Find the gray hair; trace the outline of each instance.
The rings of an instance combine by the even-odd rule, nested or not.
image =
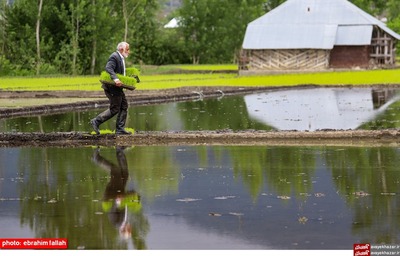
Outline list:
[[[130,45],[126,42],[122,42],[118,43],[117,47],[117,51],[122,50],[120,49],[125,49],[127,45]]]

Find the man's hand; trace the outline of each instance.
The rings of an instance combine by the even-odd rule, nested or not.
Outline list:
[[[122,82],[118,79],[114,80],[115,84],[117,87],[121,87],[122,86]]]

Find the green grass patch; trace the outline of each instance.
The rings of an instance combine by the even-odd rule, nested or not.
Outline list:
[[[201,72],[208,71],[236,71],[238,70],[238,66],[234,64],[214,65],[191,65],[187,64],[189,65],[170,65],[156,66],[152,66],[146,65],[141,67],[141,71],[143,75],[167,74],[175,73],[179,73],[183,70],[184,71],[203,71]]]
[[[225,64],[223,65],[171,65],[171,67],[173,67],[184,70],[199,71],[217,71],[226,70],[233,71],[238,70],[238,66],[237,65],[229,64],[231,65]]]
[[[36,90],[40,91],[63,90],[97,90],[101,89],[100,81],[99,80],[99,76],[79,76],[75,77],[69,76],[62,76],[58,77],[14,77],[8,78],[3,76],[0,81],[0,90],[18,90],[25,91]]]
[[[115,130],[103,129],[101,130],[100,131],[100,135],[115,134]],[[133,134],[135,133],[135,129],[127,127],[126,129],[125,127],[125,130],[132,133]],[[91,135],[95,135],[97,134],[93,131],[91,131],[90,133]]]
[[[28,107],[32,107],[46,105],[53,105],[66,104],[80,102],[85,102],[97,100],[101,100],[100,99],[92,98],[27,98],[13,98],[11,99],[0,99],[0,109],[3,108],[13,108]],[[101,98],[102,101],[105,98]]]
[[[275,74],[251,76],[240,76],[230,73],[213,73],[201,74],[197,73],[185,74],[171,74],[149,75],[140,75],[141,83],[137,85],[136,90],[165,89],[176,88],[188,86],[236,86],[240,87],[251,86],[290,86],[310,84],[321,85],[354,85],[395,84],[400,84],[400,70],[396,69],[390,70],[345,71],[332,71],[308,73]],[[2,77],[0,84],[0,90],[40,91],[61,90],[80,90],[84,91],[101,90],[101,85],[99,80],[99,76],[91,76],[69,77],[63,77],[39,78],[31,77],[12,78]]]

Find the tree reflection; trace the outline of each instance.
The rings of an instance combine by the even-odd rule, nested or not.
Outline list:
[[[45,115],[41,115],[28,117],[24,117],[5,119],[0,120],[0,128],[4,131],[32,132],[55,132],[53,131],[62,132],[77,131],[82,130],[81,125],[84,124],[87,131],[89,128],[87,122],[87,118],[85,113],[77,112],[70,113],[60,114]]]
[[[367,148],[361,147],[359,148],[349,148],[345,150],[341,150],[329,149],[325,155],[327,164],[331,168],[333,178],[339,192],[345,199],[354,212],[352,231],[361,238],[361,241],[365,241],[365,237],[368,235],[370,243],[397,243],[400,227],[400,216],[398,213],[400,210],[399,190],[400,176],[399,168],[400,164],[399,149],[388,147]],[[373,234],[373,242],[370,234]]]
[[[221,100],[215,99],[209,99],[205,101],[191,102],[185,102],[179,103],[179,107],[182,121],[186,130],[209,130],[224,129],[241,130],[245,129],[268,130],[273,129],[269,126],[252,120],[249,116],[243,96],[239,96]]]
[[[254,200],[263,190],[267,188],[277,195],[294,196],[299,199],[304,198],[313,191],[313,184],[312,179],[318,167],[317,160],[319,155],[321,163],[327,165],[330,172],[338,194],[342,196],[353,212],[353,218],[352,229],[355,236],[359,237],[361,242],[396,244],[400,228],[400,203],[399,194],[400,174],[398,166],[400,166],[400,149],[393,147],[355,147],[351,148],[329,147],[264,147],[247,146],[243,147],[226,147],[233,161],[235,178],[240,176]]]
[[[265,147],[243,146],[241,147],[229,147],[228,149],[233,161],[235,176],[241,176],[250,193],[254,199],[261,194],[266,185],[279,195],[285,195],[289,196],[293,194],[299,197],[312,191],[312,185],[309,181],[315,170],[315,155],[307,153],[303,150],[296,150],[296,148],[286,147]]]
[[[307,194],[316,192],[313,181],[317,180],[315,176],[324,172],[327,177],[332,177],[328,191],[336,191],[352,212],[352,222],[347,224],[360,242],[396,244],[400,228],[400,201],[399,197],[400,171],[400,149],[396,147],[375,147],[362,145],[358,147],[322,146],[197,146],[190,149],[162,146],[139,146],[129,151],[118,148],[106,148],[100,151],[89,148],[21,148],[18,170],[23,182],[19,183],[21,203],[21,225],[28,225],[34,232],[37,237],[67,237],[70,248],[103,249],[127,249],[131,243],[137,250],[146,248],[146,236],[149,231],[149,223],[141,207],[141,195],[148,204],[155,203],[155,198],[179,195],[180,183],[186,180],[180,177],[184,168],[179,163],[187,163],[190,167],[215,168],[215,165],[228,170],[233,169],[233,177],[243,183],[231,185],[246,187],[246,193],[251,195],[254,204],[262,204],[266,201],[256,199],[265,191],[275,196],[290,196],[294,200],[304,200]],[[324,204],[324,211],[328,211],[336,206],[329,201]],[[132,179],[135,183],[134,190],[130,187]],[[285,204],[289,200],[283,200],[279,203]],[[95,166],[87,159],[93,159]],[[330,200],[329,194],[323,200]],[[99,171],[100,166],[107,172]],[[206,182],[200,179],[196,182]]]

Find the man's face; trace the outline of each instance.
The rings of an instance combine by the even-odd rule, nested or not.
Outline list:
[[[124,58],[127,58],[128,57],[130,53],[130,49],[128,43],[125,48],[123,48],[121,53]]]

